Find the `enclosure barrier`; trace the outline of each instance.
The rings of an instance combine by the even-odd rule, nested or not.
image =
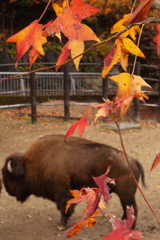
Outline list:
[[[64,66],[64,72],[36,72],[32,74],[22,76],[18,76],[12,79],[8,79],[0,82],[0,96],[30,96],[31,94],[32,101],[31,105],[36,105],[36,96],[49,96],[64,95],[64,100],[65,116],[65,120],[69,121],[69,95],[97,95],[102,96],[106,99],[109,94],[115,94],[117,90],[118,85],[108,78],[111,76],[116,75],[120,72],[111,72],[107,75],[105,79],[102,79],[101,73],[95,72],[90,73],[82,72],[69,72],[67,64]],[[159,113],[158,119],[160,122],[160,69],[158,66],[148,65],[141,65],[137,62],[134,75],[140,75],[140,67],[149,68],[153,68],[157,71],[159,71],[159,75],[158,79],[151,77],[144,77],[142,78],[150,84],[157,83],[159,87],[155,90],[151,91],[151,95],[159,95],[158,104],[150,104],[147,106],[154,106],[158,107]],[[0,79],[8,78],[13,76],[17,74],[24,74],[24,72],[0,72]],[[140,122],[139,100],[135,100],[135,120]],[[30,106],[34,109],[36,107]],[[36,115],[36,109],[35,112]]]

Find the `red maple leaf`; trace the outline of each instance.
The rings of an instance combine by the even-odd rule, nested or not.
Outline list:
[[[147,18],[149,10],[153,2],[153,0],[141,0],[139,5],[136,9],[124,23],[124,25],[127,25],[140,22]]]
[[[160,24],[157,23],[156,26],[157,31],[158,31],[157,35],[153,40],[153,42],[157,43],[157,54],[160,55]]]
[[[82,118],[77,122],[72,125],[67,132],[66,136],[65,134],[65,139],[70,136],[73,135],[74,132],[77,127],[78,127],[78,129],[79,137],[82,138],[82,135],[86,127],[87,123],[87,116],[85,116]]]
[[[127,207],[127,220],[121,220],[116,218],[115,215],[109,213],[108,215],[110,224],[111,224],[113,231],[106,235],[103,239],[104,240],[117,240],[115,239],[122,240],[137,240],[144,237],[142,235],[140,232],[132,230],[130,230],[135,220],[134,211],[133,207]]]
[[[94,180],[97,186],[98,186],[97,197],[95,200],[96,201],[98,201],[99,198],[99,202],[102,194],[103,196],[105,201],[108,205],[108,201],[113,197],[109,194],[109,189],[107,185],[107,182],[114,184],[115,184],[115,180],[110,178],[106,176],[108,174],[111,167],[112,166],[108,166],[107,171],[102,175],[98,177],[93,177]],[[97,205],[96,203],[95,205]]]
[[[63,33],[68,39],[72,41],[79,38],[79,29],[81,28],[80,23],[82,20],[83,19],[89,17],[94,14],[100,11],[100,10],[95,8],[88,4],[83,3],[82,0],[72,0],[69,6],[64,7],[63,11],[62,12],[54,21],[49,23],[47,27],[43,33],[43,36],[50,36],[56,33],[63,32]]]
[[[82,138],[82,135],[87,125],[87,117],[89,116],[91,108],[91,106],[90,106],[87,111],[87,116],[82,117],[80,120],[72,125],[67,132],[67,134],[65,136],[65,141],[66,139],[66,138],[72,135],[73,135],[74,132],[77,127],[78,127],[78,129],[79,137]]]

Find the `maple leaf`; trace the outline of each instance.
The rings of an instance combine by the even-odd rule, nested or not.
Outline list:
[[[72,0],[69,6],[66,6],[58,17],[52,22],[50,22],[46,28],[43,33],[43,36],[50,36],[54,34],[54,33],[63,32],[63,33],[68,39],[72,41],[79,38],[79,31],[81,27],[80,23],[82,19],[89,17],[94,14],[100,11],[100,10],[95,8],[88,4],[83,3],[82,0]]]
[[[136,55],[140,57],[145,58],[145,56],[142,52],[132,40],[128,38],[124,37],[122,39],[122,43],[123,43],[122,47],[125,53],[125,51],[127,51],[133,54],[134,55]]]
[[[127,207],[127,220],[125,220],[121,221],[121,220],[116,218],[115,215],[111,214],[108,214],[110,224],[111,224],[113,231],[106,235],[103,239],[104,240],[117,240],[115,239],[122,240],[134,240],[138,239],[143,238],[142,233],[137,231],[131,230],[130,230],[132,226],[134,221],[135,221],[134,211],[133,207]]]
[[[115,102],[116,101],[111,101],[108,99],[104,99],[105,103],[100,104],[96,105],[91,105],[94,107],[99,109],[95,115],[95,120],[96,122],[99,117],[106,117],[111,113],[115,113],[120,109],[121,109],[120,114],[119,114],[122,120],[125,115],[134,97],[143,96],[143,94],[145,93],[141,92],[140,93],[129,96],[122,98]],[[117,119],[118,115],[118,113],[116,117]]]
[[[141,87],[144,86],[148,87],[149,88],[153,88],[148,84],[139,76],[135,75],[131,75],[128,73],[120,73],[119,75],[108,77],[114,81],[118,82],[118,88],[116,96],[116,99],[118,99],[126,97],[131,95],[134,94],[141,92]],[[139,100],[143,101],[143,100],[140,96]]]
[[[65,7],[67,7],[68,3],[67,5],[67,0],[64,0],[62,4],[62,7],[61,7],[57,4],[53,2],[52,1],[52,6],[57,16],[60,16]]]
[[[119,43],[118,39],[117,39],[113,48],[109,54],[105,57],[104,61],[104,65],[102,71],[102,78],[106,78],[105,77],[115,64],[120,61],[121,47],[121,45]]]
[[[125,26],[123,25],[125,21],[129,18],[131,14],[126,14],[128,15],[124,15],[123,17],[124,18],[118,21],[118,22],[114,24],[111,30],[111,34],[113,34],[117,32],[119,32],[125,29]],[[127,37],[129,35],[135,42],[136,38],[135,36],[140,29],[139,26],[134,26],[132,27],[128,30],[121,34],[123,35],[120,36]]]
[[[95,210],[99,207],[103,209],[105,208],[102,201],[102,195],[107,205],[110,198],[111,200],[111,196],[109,193],[109,189],[107,185],[107,182],[114,184],[116,184],[115,183],[114,179],[110,179],[110,178],[106,176],[110,170],[111,166],[109,166],[104,174],[98,177],[93,177],[93,179],[99,188],[84,188],[85,192],[84,194],[82,188],[80,191],[76,190],[70,192],[75,196],[75,198],[68,201],[66,208],[68,211],[68,207],[72,204],[76,204],[80,202],[84,201],[88,204],[83,212],[82,217],[73,227],[66,231],[67,236],[66,238],[72,237],[78,233],[84,224],[88,227],[92,227],[96,222],[95,218],[93,217],[99,213],[100,212]]]
[[[95,202],[97,189],[85,188],[84,187],[85,193],[82,194],[82,188],[78,193],[78,190],[76,190],[76,197],[73,199],[69,200],[66,207],[70,206],[70,204],[74,204],[79,203],[84,201],[88,204],[87,205],[84,211],[83,210],[82,218],[73,226],[64,233],[67,235],[66,238],[72,237],[78,233],[85,224],[86,224],[87,227],[92,227],[96,222],[95,218],[93,217],[99,213],[99,211],[96,211],[98,205],[95,205]],[[74,193],[75,195],[75,192]],[[98,203],[99,205],[99,202]]]
[[[29,55],[29,64],[30,70],[32,65],[34,63],[37,58],[38,56],[39,58],[39,52],[34,48],[33,47],[30,51],[28,57]]]
[[[37,52],[43,55],[44,55],[44,51],[42,47],[43,44],[47,42],[46,37],[43,37],[42,34],[42,30],[43,26],[39,24],[38,23],[36,19],[34,22],[33,22],[28,26],[16,34],[7,39],[7,42],[15,42],[17,46],[17,60],[15,64],[16,69],[17,68],[17,64],[21,57],[28,51],[31,46],[35,49],[33,55],[33,52],[30,53],[30,54],[34,60],[35,60],[38,54],[37,53]],[[33,60],[30,62],[33,63]]]
[[[80,120],[72,125],[67,132],[66,137],[65,135],[65,139],[70,136],[73,135],[74,132],[77,127],[78,127],[78,129],[79,137],[82,138],[82,135],[87,125],[87,117],[89,116],[91,108],[91,106],[90,106],[87,111],[87,116],[82,117]]]
[[[77,127],[79,127],[78,129],[79,137],[82,138],[82,135],[86,127],[87,123],[87,116],[82,117],[78,122],[77,122],[72,125],[67,132],[66,137],[65,135],[65,139],[70,136],[73,135],[74,132]]]
[[[84,41],[94,40],[95,41],[100,42],[100,41],[91,29],[87,26],[83,24],[80,24],[81,28],[79,30],[79,39],[77,39],[73,41],[68,41],[67,43],[62,50],[62,52],[59,57],[57,61],[56,65],[63,64],[67,58],[71,50],[71,57],[73,58],[77,56],[78,55],[82,54],[84,51]],[[79,63],[82,57],[82,55],[73,60],[75,65],[78,71],[79,69]]]
[[[112,184],[115,184],[115,180],[108,177],[106,175],[109,173],[111,166],[108,166],[107,171],[102,175],[98,177],[93,177],[93,178],[95,182],[98,187],[98,190],[96,196],[97,194],[97,198],[96,201],[98,198],[100,203],[100,200],[102,194],[107,205],[108,205],[108,202],[112,197],[109,192],[109,189],[107,185],[108,182]]]
[[[151,88],[151,86],[144,81],[140,76],[132,75],[131,75],[128,73],[120,73],[119,75],[108,77],[114,81],[118,82],[118,88],[116,96],[116,101],[122,98],[129,97],[133,95],[137,98],[142,101],[144,101],[144,99],[143,97],[147,98],[147,96],[141,92],[141,87],[144,86]],[[120,116],[124,116],[130,105],[133,99],[133,97],[127,99],[122,103],[121,108]],[[141,93],[140,95],[138,94]]]
[[[150,174],[152,170],[159,164],[160,160],[160,153],[158,153],[152,165],[150,172]]]
[[[145,58],[144,54],[142,52],[131,39],[124,37],[120,36],[115,42],[115,44],[112,50],[111,51],[104,60],[104,65],[102,71],[102,78],[106,78],[105,77],[111,69],[116,63],[120,62],[124,70],[127,71],[128,61],[128,53],[130,53],[136,55],[140,57]]]
[[[154,0],[141,0],[139,5],[136,9],[124,23],[124,25],[127,25],[140,22],[147,18],[149,10]]]
[[[105,103],[99,104],[93,105],[95,104],[90,105],[92,106],[99,109],[96,114],[95,116],[95,120],[93,121],[98,121],[96,120],[100,117],[104,117],[104,118],[106,117],[112,112],[113,102],[112,102],[108,99],[104,100],[106,99],[103,99]]]
[[[158,31],[157,35],[153,40],[153,42],[157,43],[157,54],[160,55],[160,24],[157,23],[156,26],[157,31]]]

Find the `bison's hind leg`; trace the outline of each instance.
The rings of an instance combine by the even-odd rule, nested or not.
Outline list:
[[[130,199],[126,196],[127,197],[122,196],[124,197],[119,196],[120,198],[121,204],[124,212],[122,217],[122,221],[123,219],[127,219],[127,213],[126,215],[127,206],[133,206],[134,210],[134,214],[136,218],[132,226],[132,229],[135,229],[137,216],[138,212],[138,208],[135,200],[135,196],[130,198]]]

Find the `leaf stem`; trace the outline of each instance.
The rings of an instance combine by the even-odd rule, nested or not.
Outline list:
[[[52,0],[49,0],[41,16],[40,17],[37,22],[39,22],[41,20],[45,13],[48,8],[49,5]]]
[[[116,123],[118,130],[119,135],[122,148],[126,158],[129,169],[132,177],[137,186],[137,187],[139,190],[142,196],[150,209],[154,215],[160,225],[160,221],[157,215],[154,211],[146,198],[143,193],[135,177],[130,164],[127,154],[125,150],[125,148],[123,143],[122,134],[121,136],[120,126],[118,122],[116,120],[115,124]]]
[[[137,45],[135,58],[133,66],[132,73],[131,75],[135,74],[134,73],[136,63],[137,59],[137,54],[139,46],[141,36],[144,25],[144,23],[141,28],[139,36]]]

